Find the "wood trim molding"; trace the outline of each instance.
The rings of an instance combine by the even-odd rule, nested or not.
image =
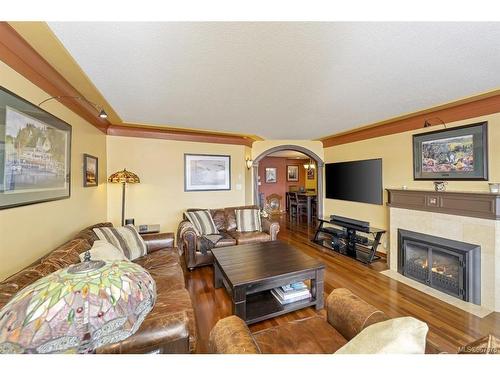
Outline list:
[[[475,192],[439,192],[428,190],[413,190],[387,189],[388,193],[388,198],[387,205],[391,207],[423,211],[427,211],[453,215],[472,217],[494,220],[500,220],[500,195],[498,194]]]
[[[0,22],[0,59],[23,76],[43,90],[50,96],[82,96],[78,91],[39,54],[6,22]],[[59,101],[68,108],[105,133],[109,122],[98,117],[96,109],[84,101],[71,99],[60,99]]]
[[[392,121],[381,123],[344,133],[321,139],[324,148],[338,145],[399,133],[423,128],[424,120],[438,117],[446,123],[457,121],[500,112],[500,95],[497,91],[494,95],[490,96],[480,95],[475,98],[471,98],[453,103],[426,111],[422,111],[408,117],[396,119]]]
[[[254,140],[250,137],[235,135],[215,133],[206,132],[188,131],[176,129],[162,128],[147,127],[128,125],[110,125],[107,129],[107,135],[132,137],[149,138],[171,140],[213,143],[240,145],[251,147]]]

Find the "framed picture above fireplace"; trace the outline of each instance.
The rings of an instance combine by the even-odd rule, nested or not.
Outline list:
[[[488,125],[486,121],[473,124],[421,134],[414,134],[413,139],[413,179],[418,180],[488,180]]]
[[[413,163],[415,180],[488,180],[488,147],[487,122],[482,122],[459,127],[452,128],[421,134],[413,135]]]

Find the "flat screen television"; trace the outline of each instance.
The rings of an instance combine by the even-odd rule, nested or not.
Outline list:
[[[372,159],[368,160],[364,160],[334,163],[328,163],[325,167],[326,198],[343,200],[360,202],[381,205],[383,200],[382,173],[382,159]]]

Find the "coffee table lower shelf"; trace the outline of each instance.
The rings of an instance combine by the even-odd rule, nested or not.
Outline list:
[[[317,303],[316,299],[312,297],[299,301],[283,305],[273,296],[270,290],[264,291],[252,294],[246,296],[246,318],[245,322],[248,324],[252,324],[263,320],[272,318],[293,311],[315,305]]]

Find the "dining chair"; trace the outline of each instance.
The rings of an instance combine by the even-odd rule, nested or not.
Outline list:
[[[294,192],[295,193],[290,193],[289,211],[290,219],[293,219],[294,215],[296,217],[299,222],[302,215],[307,215],[307,200],[306,200],[299,198],[299,197],[298,193]]]

